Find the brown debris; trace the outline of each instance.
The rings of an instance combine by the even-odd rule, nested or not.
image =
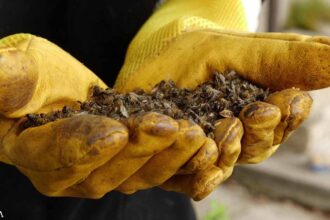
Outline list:
[[[61,111],[57,111],[46,114],[27,114],[28,119],[24,127],[28,127],[39,126],[58,119],[70,117],[77,114],[90,114],[107,116],[119,120],[124,120],[134,114],[151,111],[161,113],[170,116],[175,119],[186,119],[191,120],[200,125],[208,136],[212,137],[215,121],[225,117],[232,117],[237,116],[243,107],[248,104],[257,101],[263,101],[269,94],[269,90],[262,89],[241,78],[233,71],[227,74],[215,73],[212,79],[202,84],[193,90],[177,88],[173,81],[163,81],[158,84],[152,89],[151,93],[147,93],[140,89],[128,93],[122,94],[111,88],[108,88],[104,90],[98,87],[93,87],[92,95],[89,101],[80,103],[80,110],[73,110],[66,106]]]

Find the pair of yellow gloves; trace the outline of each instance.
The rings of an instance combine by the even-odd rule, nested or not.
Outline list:
[[[330,39],[326,37],[311,37],[293,34],[267,33],[252,34],[243,32],[246,28],[245,14],[240,1],[198,0],[168,0],[152,16],[141,29],[130,45],[124,65],[114,87],[123,93],[139,87],[149,91],[158,81],[172,79],[181,87],[193,88],[209,78],[214,69],[220,72],[235,70],[243,77],[257,84],[279,91],[273,94],[264,102],[256,102],[245,107],[238,118],[227,118],[219,120],[216,126],[214,140],[207,138],[201,128],[197,125],[185,120],[175,120],[167,116],[156,113],[151,113],[130,117],[125,125],[111,118],[88,115],[82,115],[56,121],[42,126],[25,129],[21,126],[26,114],[56,110],[66,105],[75,106],[77,100],[84,101],[89,97],[89,88],[93,85],[107,87],[97,76],[63,50],[46,40],[29,34],[17,34],[0,39],[0,161],[16,166],[33,184],[42,193],[49,196],[69,196],[89,198],[100,198],[109,191],[118,190],[124,193],[132,193],[138,190],[159,186],[165,189],[184,193],[196,200],[202,199],[229,176],[237,163],[258,163],[269,157],[288,136],[308,115],[312,101],[306,91],[330,86]],[[302,90],[292,89],[293,86]]]

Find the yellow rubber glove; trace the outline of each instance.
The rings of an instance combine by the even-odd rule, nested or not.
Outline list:
[[[161,80],[173,80],[181,87],[193,88],[210,78],[211,73],[215,71],[222,72],[234,70],[243,77],[261,86],[280,91],[273,94],[264,102],[258,102],[250,104],[243,109],[238,119],[231,120],[223,119],[218,123],[227,125],[217,129],[216,141],[220,152],[220,159],[216,165],[224,174],[216,176],[224,180],[230,175],[235,163],[258,163],[269,157],[288,136],[291,132],[297,128],[308,115],[312,101],[309,95],[301,90],[305,90],[319,89],[330,86],[330,39],[326,37],[311,37],[302,35],[274,33],[246,33],[245,13],[242,4],[239,0],[167,0],[144,25],[130,45],[126,57],[125,63],[116,82],[115,88],[124,92],[139,88],[149,90]],[[200,173],[177,175],[162,185],[163,188],[193,195],[198,187],[198,180],[206,178],[208,171],[211,176],[218,171],[210,168],[202,171],[203,178]],[[239,120],[244,126],[244,134],[242,141],[238,141],[240,132],[236,128]],[[121,187],[125,188],[130,182],[129,178]],[[194,197],[200,200],[205,195]],[[227,137],[219,141],[218,137]],[[209,183],[210,189],[215,186]],[[134,175],[146,176],[142,173]],[[301,88],[300,91],[291,87]]]
[[[0,39],[0,161],[16,166],[21,172],[29,178],[38,191],[49,196],[70,196],[92,198],[99,198],[108,192],[114,190],[123,182],[142,168],[146,162],[152,160],[156,165],[165,160],[169,166],[162,166],[161,171],[131,185],[130,192],[140,189],[141,185],[148,188],[160,185],[171,177],[189,160],[197,153],[204,154],[195,158],[204,158],[199,165],[188,170],[194,172],[202,167],[213,166],[218,157],[218,150],[213,140],[207,138],[200,127],[185,120],[176,121],[167,116],[155,113],[133,116],[127,120],[125,125],[115,120],[106,117],[89,115],[80,115],[55,121],[41,126],[24,129],[21,124],[26,120],[25,115],[29,113],[44,113],[61,108],[65,105],[75,107],[78,101],[85,101],[89,96],[90,87],[96,85],[106,87],[104,83],[88,69],[63,50],[45,39],[27,34],[19,34]],[[199,188],[203,193],[205,189]]]

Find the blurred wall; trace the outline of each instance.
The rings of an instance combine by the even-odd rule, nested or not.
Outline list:
[[[309,117],[303,124],[289,139],[284,145],[283,148],[297,152],[306,153],[310,159],[312,164],[325,164],[330,167],[330,103],[329,99],[330,95],[330,88],[311,92],[311,96],[315,100]],[[284,29],[287,19],[291,12],[291,5],[295,2],[300,4],[309,1],[313,3],[317,1],[311,0],[266,0],[269,1],[265,4],[260,16],[261,22],[258,31],[290,32],[311,35],[321,35],[330,36],[330,21],[320,21],[317,26],[319,28],[315,30],[306,30],[296,27],[290,27],[290,29]],[[323,1],[330,6],[330,0],[325,0]]]

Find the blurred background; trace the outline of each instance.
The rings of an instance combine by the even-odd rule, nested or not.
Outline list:
[[[208,197],[202,201],[194,203],[198,219],[203,220],[307,220],[321,220],[330,219],[330,92],[330,88],[311,92],[314,102],[310,116],[303,124],[289,139],[286,143],[281,146],[278,152],[268,160],[258,165],[240,166],[236,168],[232,177],[225,183],[220,186]],[[330,0],[266,0],[262,7],[258,32],[288,32],[311,35],[323,35],[330,36]]]

